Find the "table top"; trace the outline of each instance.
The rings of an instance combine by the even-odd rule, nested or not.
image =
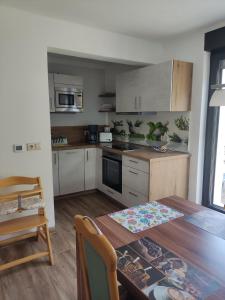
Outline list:
[[[225,240],[214,235],[184,220],[184,217],[178,218],[166,223],[138,233],[132,233],[117,223],[107,215],[96,218],[96,222],[102,231],[112,244],[114,248],[120,247],[146,236],[150,238],[162,246],[182,257],[214,278],[223,286],[217,293],[210,296],[206,299],[213,300],[225,300]],[[174,196],[173,197],[165,198],[158,201],[161,203],[182,212],[186,216],[201,211],[211,212],[211,210],[187,200]],[[141,299],[147,299],[147,297],[142,293],[118,270],[118,277],[122,284],[129,289]],[[216,214],[213,210],[212,214]]]

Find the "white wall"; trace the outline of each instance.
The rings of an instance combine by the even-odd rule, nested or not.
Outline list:
[[[1,22],[0,31],[0,101],[1,105],[0,114],[0,138],[1,142],[0,163],[0,177],[15,175],[41,176],[43,182],[50,226],[54,227],[54,213],[52,179],[51,160],[50,127],[49,102],[48,98],[47,53],[48,49],[66,54],[89,56],[115,61],[124,60],[142,62],[157,62],[162,54],[162,48],[159,44],[101,30],[91,28],[76,24],[43,17],[11,8],[0,6],[0,18]],[[39,151],[16,154],[11,150],[14,143],[26,143],[29,142],[40,142],[43,149]]]

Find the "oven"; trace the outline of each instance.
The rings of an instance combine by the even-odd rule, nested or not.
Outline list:
[[[82,112],[83,110],[83,91],[81,87],[77,87],[69,85],[56,84],[55,87],[55,111],[58,112]]]
[[[122,193],[122,156],[108,151],[103,151],[102,160],[102,180],[103,184],[107,186],[120,193]]]

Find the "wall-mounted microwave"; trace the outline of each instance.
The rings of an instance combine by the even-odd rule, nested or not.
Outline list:
[[[58,112],[82,112],[83,110],[83,91],[82,87],[72,85],[62,84],[55,84],[55,111]]]

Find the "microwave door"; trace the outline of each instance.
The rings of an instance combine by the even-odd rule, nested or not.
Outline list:
[[[75,94],[70,92],[63,92],[57,91],[56,94],[56,107],[63,108],[63,107],[65,108],[73,106],[75,106]]]
[[[69,92],[56,90],[56,96],[55,101],[56,111],[61,112],[75,112],[76,110],[75,97],[75,93],[73,92]]]

